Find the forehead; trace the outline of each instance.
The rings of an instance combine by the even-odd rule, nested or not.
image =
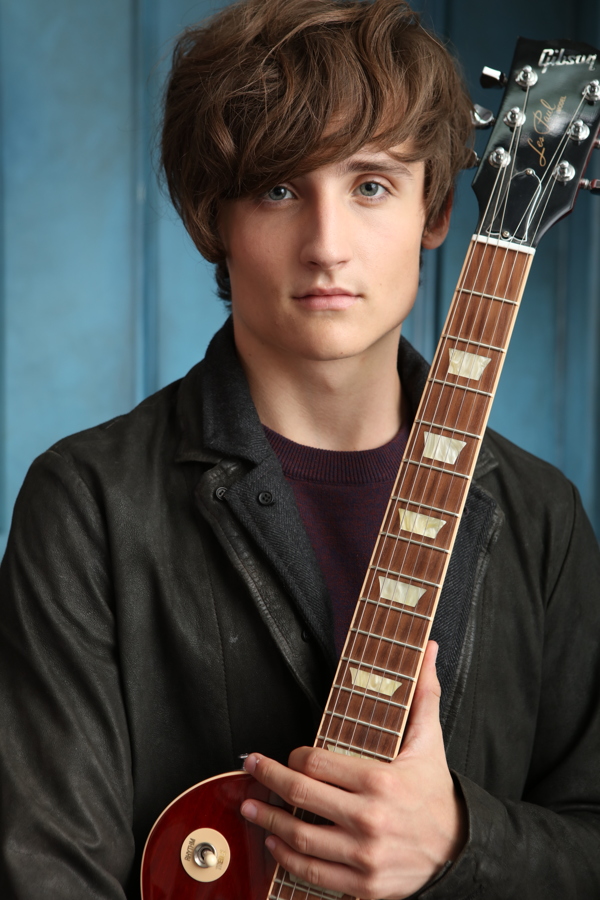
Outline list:
[[[308,171],[306,176],[330,175],[341,177],[354,174],[371,173],[377,173],[403,179],[414,179],[424,168],[424,161],[414,158],[413,147],[406,143],[384,150],[372,145],[366,145],[353,154],[334,162],[324,164]]]

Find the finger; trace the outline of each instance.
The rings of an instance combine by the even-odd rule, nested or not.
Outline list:
[[[349,820],[349,799],[353,796],[336,787],[313,779],[300,772],[295,771],[269,758],[253,752],[244,762],[244,768],[262,784],[277,794],[289,805],[311,812],[337,823],[346,825]]]
[[[336,786],[350,792],[363,793],[367,789],[370,782],[370,778],[375,768],[386,768],[388,764],[376,760],[353,757],[316,747],[301,747],[294,750],[290,755],[288,762],[289,767],[317,781]]]
[[[283,809],[252,799],[243,802],[241,812],[246,819],[270,832],[280,838],[292,849],[299,854],[317,857],[328,860],[347,863],[352,839],[336,826],[316,824],[311,821],[306,821],[299,816],[295,816]]]
[[[439,718],[439,708],[441,689],[437,676],[435,663],[439,646],[434,641],[429,641],[424,657],[422,666],[415,692],[406,733],[403,743],[401,756],[416,750],[420,752],[438,745],[441,738],[441,728]]]
[[[287,843],[271,834],[265,841],[267,847],[277,862],[282,865],[286,873],[290,873],[293,877],[288,886],[295,890],[299,887],[296,879],[300,879],[308,884],[325,890],[336,891],[355,897],[360,893],[360,880],[352,869],[347,866],[318,858],[308,857],[301,854],[292,849]]]

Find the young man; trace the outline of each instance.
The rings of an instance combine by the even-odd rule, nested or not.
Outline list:
[[[231,301],[232,318],[215,337],[201,365],[127,415],[59,443],[34,463],[19,499],[2,575],[2,897],[64,899],[137,897],[140,853],[154,818],[175,795],[201,779],[239,767],[239,755],[251,751],[245,768],[284,798],[334,822],[330,827],[313,826],[265,804],[245,802],[242,814],[271,832],[266,845],[291,873],[325,889],[378,898],[594,898],[600,893],[598,605],[590,594],[600,582],[598,548],[573,489],[558,472],[492,434],[485,441],[433,632],[440,649],[436,680],[434,643],[428,650],[401,754],[392,764],[309,750],[426,375],[426,363],[398,338],[417,291],[421,247],[436,247],[446,235],[453,176],[468,162],[469,104],[448,55],[400,0],[250,0],[181,38],[166,98],[163,161],[171,194],[197,247],[217,265],[221,293]]]

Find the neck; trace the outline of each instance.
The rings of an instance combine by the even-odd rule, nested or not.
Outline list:
[[[276,348],[260,344],[243,328],[233,318],[236,346],[260,420],[266,426],[296,443],[328,450],[351,451],[371,449],[384,445],[396,435],[403,421],[402,394],[397,368],[397,359],[400,328],[386,336],[375,350],[341,359],[315,359],[279,353]]]

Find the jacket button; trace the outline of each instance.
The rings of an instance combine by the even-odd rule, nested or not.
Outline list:
[[[261,491],[258,495],[258,502],[260,505],[267,506],[274,504],[274,499],[273,494],[269,491]]]
[[[214,494],[216,498],[216,499],[221,500],[223,499],[227,491],[227,487],[221,486],[215,490]]]

